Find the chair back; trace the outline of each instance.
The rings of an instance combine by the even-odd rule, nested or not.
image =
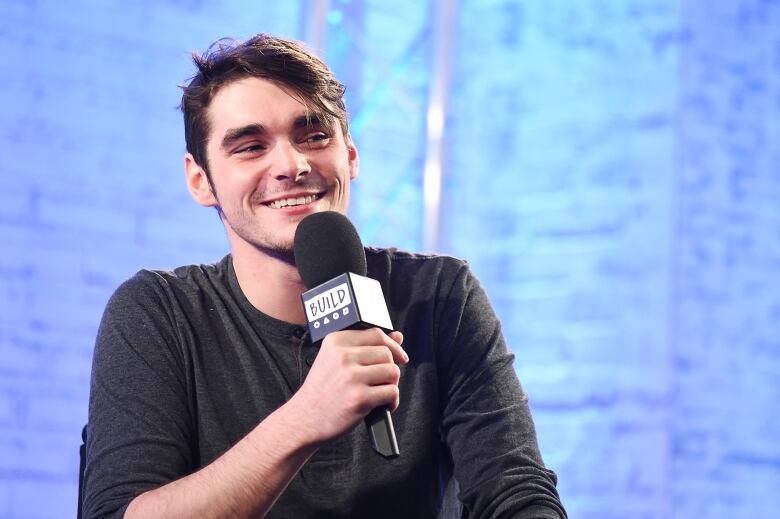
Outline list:
[[[82,428],[82,443],[80,447],[80,456],[79,479],[78,494],[77,515],[77,519],[82,519],[82,511],[83,491],[86,457],[86,446],[88,431],[88,424]]]

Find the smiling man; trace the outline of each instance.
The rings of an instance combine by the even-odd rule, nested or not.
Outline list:
[[[566,517],[555,489],[555,475],[542,464],[527,403],[513,369],[513,361],[486,296],[464,262],[449,258],[367,247],[368,274],[381,282],[397,332],[386,334],[377,329],[330,333],[319,346],[308,339],[300,296],[304,289],[291,252],[297,223],[314,211],[347,211],[350,183],[359,175],[358,151],[350,138],[342,87],[325,64],[297,43],[260,34],[244,43],[219,42],[194,60],[199,71],[185,88],[182,101],[187,147],[185,170],[188,189],[198,204],[216,208],[227,230],[231,253],[216,264],[185,266],[170,272],[143,270],[123,284],[109,300],[98,335],[93,363],[84,501],[84,517],[169,518],[216,517]],[[392,408],[402,456],[388,461],[372,451],[364,427],[356,427],[370,410],[385,404]]]

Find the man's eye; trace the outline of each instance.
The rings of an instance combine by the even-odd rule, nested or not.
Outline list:
[[[306,136],[303,142],[309,147],[321,147],[327,144],[331,136],[321,132],[316,132],[318,133],[313,133]]]
[[[261,151],[264,149],[262,145],[256,144],[252,144],[240,148],[235,151],[235,153],[253,153]]]

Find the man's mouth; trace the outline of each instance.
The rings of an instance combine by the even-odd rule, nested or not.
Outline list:
[[[321,198],[321,194],[314,194],[305,196],[293,197],[275,200],[266,204],[269,207],[275,209],[279,209],[287,207],[302,205],[306,205],[311,203]]]

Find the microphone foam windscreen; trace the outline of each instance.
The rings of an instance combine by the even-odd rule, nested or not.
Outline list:
[[[365,254],[361,240],[356,229],[346,216],[334,211],[326,211],[312,214],[304,218],[297,227],[294,239],[294,255],[297,268],[306,287],[310,289],[347,272],[351,272],[365,277],[367,270]]]

